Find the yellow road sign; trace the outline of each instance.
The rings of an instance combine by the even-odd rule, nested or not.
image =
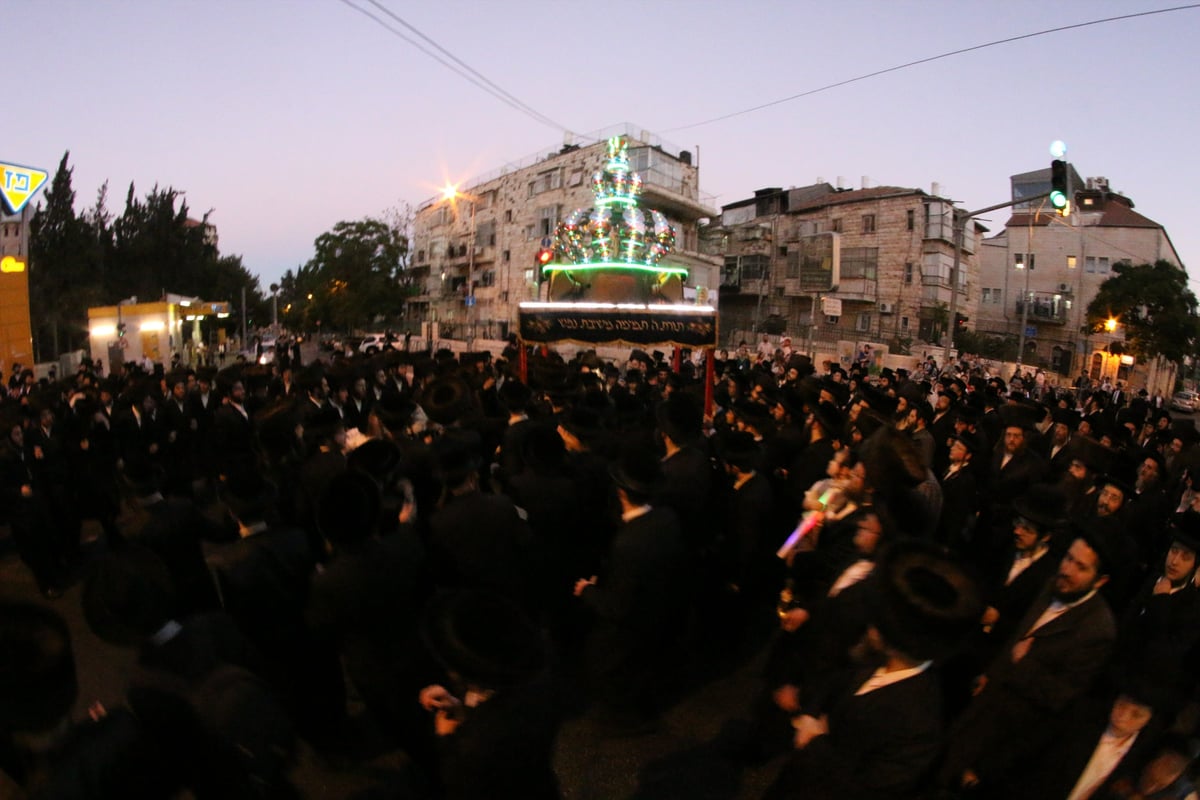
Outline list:
[[[19,214],[32,197],[36,194],[48,178],[48,173],[38,169],[0,162],[0,194],[4,199],[9,211],[14,214]]]

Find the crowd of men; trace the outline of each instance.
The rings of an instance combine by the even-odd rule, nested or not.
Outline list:
[[[1036,396],[976,369],[906,371],[813,362],[789,349],[717,362],[714,413],[705,416],[703,370],[636,350],[619,366],[585,350],[567,362],[547,347],[532,353],[522,381],[513,344],[503,355],[389,352],[379,356],[148,373],[134,365],[101,379],[85,363],[73,377],[49,383],[15,373],[0,409],[5,435],[0,458],[2,509],[21,557],[51,602],[82,575],[86,621],[102,640],[137,649],[125,705],[63,728],[76,693],[69,633],[49,606],[0,600],[0,649],[21,655],[0,666],[0,769],[34,796],[59,797],[294,796],[287,775],[299,736],[319,752],[344,752],[354,702],[408,757],[411,769],[379,797],[558,797],[552,747],[564,714],[587,713],[610,735],[641,735],[698,683],[767,650],[761,688],[712,744],[712,757],[731,768],[783,758],[770,798],[1010,797],[1065,798],[1194,798],[1190,781],[1200,646],[1200,498],[1192,482],[1200,452],[1191,419],[1172,419],[1145,397],[1037,386]],[[82,521],[98,521],[103,540],[81,548]]]

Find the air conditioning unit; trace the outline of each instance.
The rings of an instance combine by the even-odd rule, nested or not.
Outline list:
[[[890,303],[878,303],[878,310],[880,314],[889,314],[894,313],[895,308],[894,304]]]
[[[1061,293],[1067,293],[1071,292],[1070,284],[1063,283],[1058,285],[1058,291]]]

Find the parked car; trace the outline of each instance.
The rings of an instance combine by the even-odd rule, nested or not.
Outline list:
[[[358,347],[359,352],[365,354],[372,355],[381,351],[388,347],[400,350],[403,350],[403,338],[398,338],[394,335],[383,333],[365,335]]]
[[[1170,409],[1187,413],[1194,413],[1200,403],[1200,396],[1197,392],[1185,390],[1174,394],[1170,403]]]

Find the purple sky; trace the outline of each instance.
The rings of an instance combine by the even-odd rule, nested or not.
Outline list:
[[[539,112],[581,133],[628,121],[699,153],[702,189],[723,204],[750,196],[755,188],[812,184],[817,178],[929,188],[931,181],[972,210],[1008,199],[1008,175],[1048,166],[1048,143],[1061,137],[1081,176],[1105,175],[1144,214],[1165,225],[1186,265],[1200,256],[1198,166],[1191,148],[1199,128],[1200,8],[1150,16],[1039,37],[933,62],[705,126],[676,130],[681,126],[938,53],[1062,25],[1177,5],[1167,1],[1006,2],[730,2],[686,1],[580,3],[458,0],[422,3],[381,0],[388,8]],[[265,285],[311,257],[313,239],[339,222],[430,198],[447,178],[457,181],[562,143],[562,133],[504,105],[337,0],[9,0],[4,15],[9,63],[4,105],[8,113],[0,160],[52,169],[69,148],[79,208],[90,204],[103,181],[110,180],[110,210],[119,214],[131,179],[141,195],[156,183],[182,189],[196,216],[212,208],[223,254],[240,254]],[[1002,213],[988,218],[994,232],[1006,218]]]

